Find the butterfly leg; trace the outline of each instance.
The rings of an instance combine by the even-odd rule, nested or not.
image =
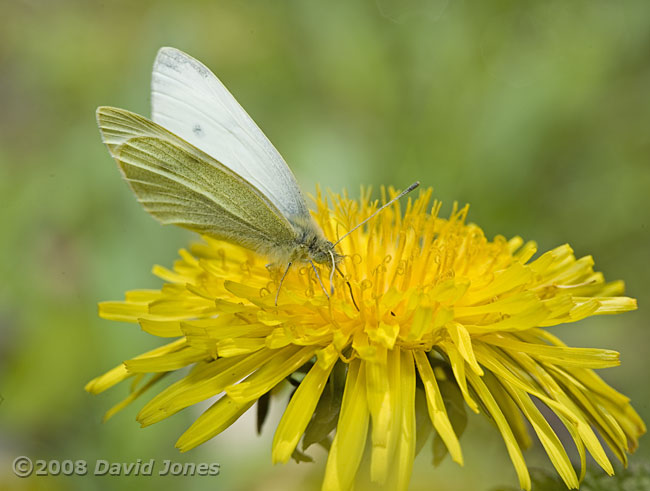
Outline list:
[[[275,298],[275,306],[277,307],[280,290],[284,280],[293,262],[289,262],[286,269],[283,274],[279,283]]]
[[[329,281],[330,285],[330,295],[333,295],[334,293],[333,279],[334,277],[336,265],[336,261],[332,250],[330,250],[329,253],[331,258],[332,264]]]

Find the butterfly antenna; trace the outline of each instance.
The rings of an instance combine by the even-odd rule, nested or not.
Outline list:
[[[317,269],[312,261],[311,260],[309,261],[315,273],[319,283],[323,291],[328,299],[330,298],[326,289],[321,279]]]
[[[339,243],[350,234],[370,220],[384,209],[415,189],[420,185],[419,181],[416,181],[398,195],[383,205],[379,208],[372,214],[361,222],[355,226],[340,238],[333,245],[335,246]]]
[[[280,290],[284,280],[293,262],[289,262],[285,271],[282,276],[276,293],[275,300],[275,306],[277,307]]]

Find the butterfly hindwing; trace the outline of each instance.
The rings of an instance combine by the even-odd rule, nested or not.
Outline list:
[[[97,111],[97,118],[103,139],[138,199],[147,211],[163,223],[177,225],[256,250],[271,251],[295,241],[295,233],[291,225],[268,199],[253,185],[213,158],[159,125],[139,115],[118,108],[100,107]]]

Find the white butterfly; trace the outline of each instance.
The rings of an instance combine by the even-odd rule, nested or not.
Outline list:
[[[171,223],[255,250],[282,264],[287,264],[285,275],[293,262],[330,263],[333,271],[341,257],[312,218],[295,178],[284,160],[259,128],[212,72],[200,62],[177,49],[166,47],[160,49],[154,63],[152,79],[152,121],[125,110],[109,107],[98,107],[97,120],[103,140],[138,199],[147,211],[164,224]],[[417,187],[416,183],[399,196]]]

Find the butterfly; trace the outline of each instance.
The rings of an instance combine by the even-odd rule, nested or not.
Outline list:
[[[205,65],[178,49],[163,46],[158,52],[153,67],[151,94],[152,120],[126,110],[102,106],[95,111],[102,139],[138,200],[149,213],[163,224],[173,224],[251,249],[270,258],[274,263],[287,265],[281,280],[280,286],[293,263],[310,263],[320,281],[315,263],[331,265],[330,285],[335,270],[342,257],[335,249],[336,244],[327,239],[311,215],[295,178],[285,161],[260,129],[219,80]],[[348,233],[357,228],[394,200],[390,201]],[[415,188],[420,183],[415,183],[395,199]]]

